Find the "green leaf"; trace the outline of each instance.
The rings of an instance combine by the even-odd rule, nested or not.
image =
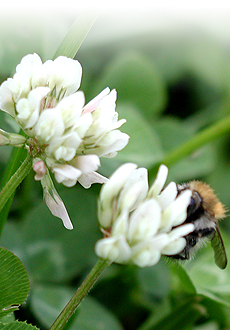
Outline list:
[[[0,323],[0,330],[38,330],[38,328],[29,324],[25,323],[27,322],[22,322],[16,321],[5,325],[1,325]]]
[[[15,317],[13,313],[9,314],[8,314],[0,319],[0,325],[2,324],[6,325],[5,324],[11,323],[15,321]]]
[[[201,317],[204,311],[198,304],[195,296],[188,297],[181,299],[179,303],[174,303],[167,301],[169,300],[164,300],[142,325],[138,330],[173,330],[177,329],[184,330],[192,329],[192,327],[195,323],[197,319]]]
[[[46,281],[48,277],[51,282],[57,282],[69,280],[93,264],[96,260],[96,256],[94,252],[94,245],[101,235],[96,217],[96,205],[97,201],[93,186],[89,191],[79,186],[72,188],[64,188],[60,194],[66,206],[74,226],[74,230],[68,230],[63,226],[62,221],[58,218],[54,217],[48,209],[44,201],[38,202],[36,207],[25,215],[23,223],[19,226],[6,224],[2,237],[2,244],[18,254],[23,263],[26,267],[31,281]],[[18,233],[19,238],[16,243],[12,238],[11,231],[13,226]]]
[[[36,285],[33,289],[31,293],[31,307],[34,314],[44,326],[50,327],[56,318],[71,298],[74,293],[74,290],[68,287],[60,286]]]
[[[15,310],[17,310],[19,305],[23,303],[26,299],[29,291],[29,280],[25,269],[23,265],[19,259],[11,252],[4,248],[0,248],[0,318],[3,316],[8,314]]]
[[[143,291],[158,297],[161,298],[165,296],[169,293],[170,285],[169,286],[170,281],[170,277],[168,268],[167,268],[162,261],[155,266],[153,267],[139,268],[137,273],[139,282]]]
[[[196,288],[197,293],[204,295],[217,302],[225,305],[230,307],[230,288],[229,283],[230,273],[230,269],[228,266],[224,271],[218,268],[214,261],[214,254],[209,241],[207,247],[203,248],[201,252],[196,256],[194,261],[192,261],[186,265],[187,271]],[[223,236],[227,255],[230,255],[230,247],[229,240]]]
[[[143,111],[143,115],[150,119],[156,114],[162,111],[166,102],[166,87],[163,82],[159,73],[154,65],[154,63],[140,53],[134,52],[123,54],[116,58],[113,63],[108,66],[100,80],[97,80],[96,86],[94,92],[95,95],[105,88],[107,86],[112,89],[115,88],[118,93],[118,101],[128,101],[133,103],[133,105],[139,108]]]
[[[71,328],[70,330],[74,330],[77,328],[79,330],[108,330],[106,329],[115,330],[122,330],[123,328],[113,314],[107,310],[104,306],[101,305],[93,299],[89,297],[86,297],[84,301],[82,303],[79,310],[79,314],[76,321],[76,326]]]
[[[209,321],[210,320],[215,321],[219,325],[219,329],[229,329],[230,324],[229,315],[229,308],[222,304],[207,297],[200,296],[199,298],[202,300],[202,304],[207,311]]]
[[[172,279],[172,287],[174,291],[178,294],[180,293],[178,292],[185,293],[192,295],[195,295],[196,293],[196,289],[193,283],[183,266],[178,263],[179,262],[170,261],[170,270],[172,274],[171,281]]]
[[[39,285],[34,288],[31,298],[32,309],[35,315],[39,320],[43,324],[48,327],[52,324],[58,315],[67,303],[71,298],[74,293],[74,290],[67,287],[59,286],[55,286],[51,287]],[[121,330],[122,328],[119,323],[113,315],[108,310],[93,299],[89,297],[86,297],[77,310],[77,312],[74,316],[74,320],[71,320],[71,326],[67,329],[72,330],[76,329],[81,330],[101,330],[105,329],[116,330]]]

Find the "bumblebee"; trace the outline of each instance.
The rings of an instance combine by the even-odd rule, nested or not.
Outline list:
[[[211,245],[214,251],[215,262],[220,269],[225,269],[227,265],[227,257],[223,241],[218,224],[218,220],[225,217],[225,208],[216,196],[212,188],[208,185],[200,181],[192,181],[181,185],[177,185],[178,195],[183,191],[189,189],[192,193],[191,199],[187,209],[187,217],[184,223],[193,223],[195,227],[194,231],[186,236],[185,235],[186,245],[183,251],[177,255],[173,255],[170,257],[182,260],[189,259],[191,254],[196,250],[200,248],[207,239],[211,239]]]

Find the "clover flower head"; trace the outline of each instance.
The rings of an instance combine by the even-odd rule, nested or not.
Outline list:
[[[123,264],[128,263],[133,263],[140,267],[143,267],[155,265],[160,259],[162,255],[172,255],[180,253],[185,247],[186,241],[184,237],[194,230],[194,224],[183,224],[187,216],[187,210],[191,197],[191,191],[187,190],[183,192],[177,197],[177,189],[176,184],[172,181],[164,190],[163,188],[167,178],[168,170],[164,164],[160,166],[156,179],[149,189],[148,185],[147,170],[143,168],[139,168],[134,164],[127,163],[123,165],[114,172],[107,183],[102,186],[99,198],[98,207],[98,218],[104,237],[97,242],[95,248],[96,254],[100,257],[115,262]]]
[[[69,187],[79,182],[86,188],[90,187],[92,183],[106,183],[108,179],[97,173],[100,163],[99,157],[114,157],[118,151],[124,148],[128,142],[129,136],[118,129],[126,120],[118,120],[118,115],[115,110],[116,104],[116,91],[107,88],[86,105],[84,93],[78,90],[81,82],[82,68],[79,62],[61,55],[53,61],[48,59],[44,64],[38,54],[30,54],[23,57],[17,68],[13,78],[8,78],[0,87],[0,109],[9,114],[16,121],[27,136],[27,138],[19,134],[15,135],[0,131],[0,145],[10,144],[21,147],[25,146],[34,159],[33,166],[35,173],[35,180],[42,181],[49,171],[53,173],[57,182]]]

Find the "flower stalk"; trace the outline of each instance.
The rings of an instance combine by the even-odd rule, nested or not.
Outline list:
[[[64,308],[53,324],[50,328],[49,330],[59,330],[63,329],[65,325],[68,321],[85,296],[86,296],[104,270],[112,263],[108,261],[103,259],[98,259],[97,263],[95,265],[90,272],[76,292],[71,299]]]
[[[230,131],[230,116],[227,116],[215,123],[209,127],[198,133],[193,137],[177,148],[166,154],[166,155],[160,162],[156,164],[150,169],[149,173],[150,177],[155,175],[159,166],[159,164],[163,163],[168,166],[170,166],[174,164],[178,161],[189,155],[197,149],[222,136]]]
[[[12,176],[6,185],[5,185],[0,194],[0,212],[1,212],[6,203],[19,185],[28,174],[32,166],[32,156],[28,154],[28,155],[16,172]]]

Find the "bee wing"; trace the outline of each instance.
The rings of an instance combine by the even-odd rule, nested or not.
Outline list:
[[[214,256],[216,265],[220,268],[223,269],[225,269],[227,265],[227,257],[223,241],[218,225],[217,224],[216,229],[214,235],[211,241],[211,245],[214,251]]]

